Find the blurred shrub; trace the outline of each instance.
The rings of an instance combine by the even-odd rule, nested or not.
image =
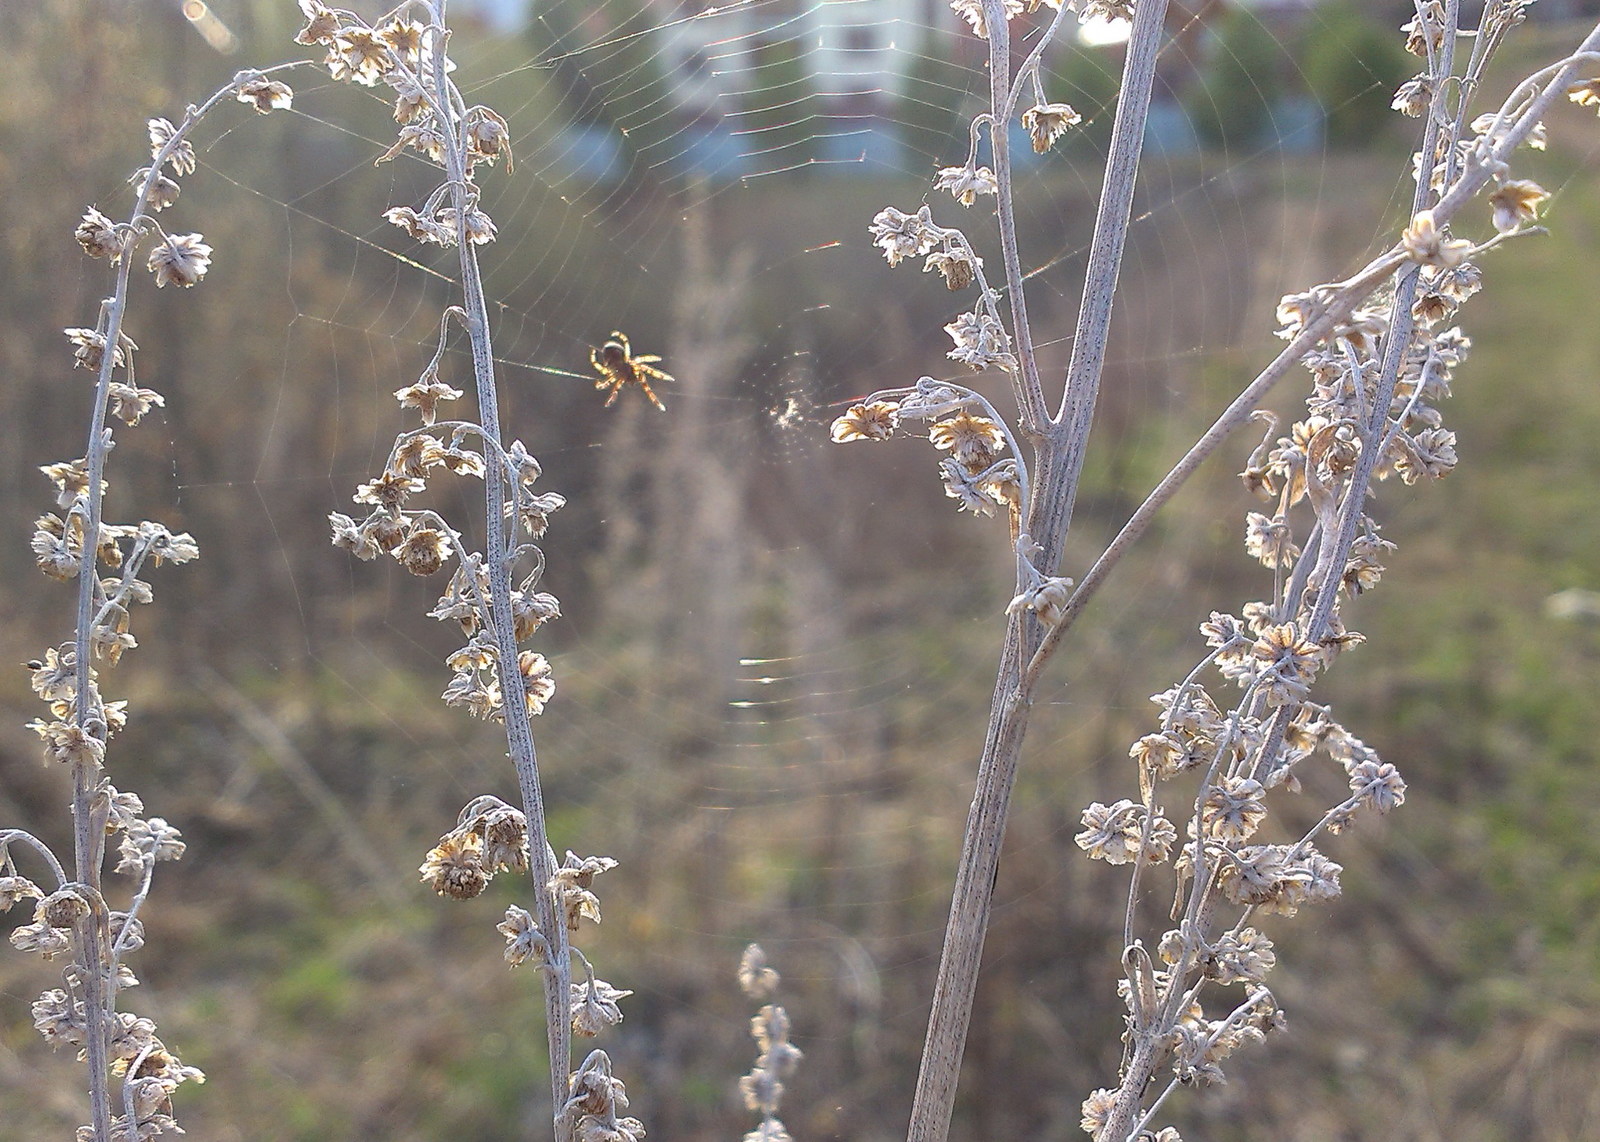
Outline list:
[[[1219,20],[1198,84],[1183,101],[1202,142],[1212,146],[1234,148],[1249,147],[1268,133],[1274,108],[1286,92],[1281,73],[1285,59],[1285,49],[1252,13],[1237,8]]]
[[[1365,146],[1391,129],[1396,117],[1389,107],[1395,88],[1416,70],[1417,61],[1406,52],[1398,34],[1390,27],[1377,21],[1350,0],[1337,0],[1317,9],[1299,47],[1299,65],[1308,89],[1321,105],[1325,118],[1326,140],[1334,146]]]

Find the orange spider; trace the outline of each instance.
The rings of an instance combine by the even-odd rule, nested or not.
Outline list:
[[[591,364],[600,375],[595,384],[596,389],[610,391],[604,407],[609,407],[615,403],[624,387],[630,384],[638,384],[646,397],[659,409],[665,412],[665,406],[651,386],[649,379],[675,381],[673,377],[654,367],[653,363],[661,361],[658,355],[633,356],[629,340],[622,332],[613,330],[609,339],[599,350],[591,349]]]

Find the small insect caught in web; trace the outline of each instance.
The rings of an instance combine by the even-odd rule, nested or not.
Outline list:
[[[650,384],[651,379],[671,382],[676,379],[653,365],[662,359],[656,354],[633,356],[630,342],[625,334],[614,330],[603,346],[590,351],[591,364],[599,375],[595,383],[596,390],[608,391],[605,407],[613,405],[627,385],[637,385],[643,393],[658,409],[665,411],[665,406]]]

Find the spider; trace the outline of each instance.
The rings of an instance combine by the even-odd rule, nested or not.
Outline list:
[[[651,386],[649,379],[674,381],[673,377],[654,367],[652,363],[662,361],[658,355],[633,356],[628,337],[619,331],[612,331],[609,340],[598,350],[591,348],[591,365],[601,375],[595,383],[595,389],[610,391],[604,407],[611,407],[628,384],[638,384],[646,397],[659,409],[665,412],[665,406]]]

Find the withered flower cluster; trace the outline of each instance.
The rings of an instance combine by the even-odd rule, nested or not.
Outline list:
[[[571,1036],[593,1037],[622,1020],[619,1001],[632,993],[601,980],[570,939],[582,919],[601,920],[593,879],[617,863],[606,857],[568,856],[559,866],[548,844],[530,721],[556,694],[553,666],[544,655],[523,645],[561,612],[557,597],[538,589],[545,565],[539,542],[565,499],[536,489],[542,467],[522,442],[501,434],[488,316],[476,250],[495,238],[495,224],[481,208],[476,169],[512,159],[509,128],[499,113],[468,103],[450,77],[446,28],[410,18],[425,6],[406,3],[370,24],[315,0],[299,0],[307,21],[298,42],[326,48],[325,65],[336,79],[393,89],[398,138],[378,159],[379,163],[407,154],[443,172],[441,181],[419,206],[393,206],[383,216],[417,241],[456,249],[463,297],[441,316],[435,353],[414,382],[394,391],[400,405],[417,413],[423,424],[399,433],[381,471],[357,489],[354,500],[368,509],[363,519],[331,512],[332,543],[366,561],[387,554],[413,575],[428,576],[457,563],[430,616],[454,625],[466,641],[445,658],[451,677],[441,694],[444,703],[505,726],[507,747],[524,796],[521,809],[488,795],[473,799],[419,867],[422,879],[441,895],[462,901],[478,896],[499,871],[529,874],[534,908],[509,905],[499,926],[509,965],[534,964],[545,994],[553,1121],[558,1142],[633,1142],[646,1132],[638,1120],[620,1115],[628,1100],[603,1051],[594,1051],[575,1072],[570,1068]],[[471,551],[461,531],[436,511],[418,504],[432,477],[443,474],[484,479],[484,550]],[[441,419],[441,409],[464,394],[440,375],[453,323],[466,331],[478,408],[476,418]],[[575,981],[574,956],[584,969]]]
[[[778,1115],[784,1091],[784,1079],[792,1075],[804,1054],[789,1041],[790,1020],[784,1007],[769,1002],[781,982],[779,974],[769,966],[764,952],[758,944],[749,944],[742,955],[737,974],[741,988],[750,999],[764,1003],[751,1021],[751,1035],[757,1046],[757,1057],[752,1070],[740,1078],[739,1088],[747,1109],[761,1115],[760,1124],[744,1136],[743,1142],[791,1142],[791,1136]]]
[[[79,1139],[149,1138],[178,1129],[171,1098],[182,1083],[205,1080],[199,1069],[184,1064],[156,1035],[154,1021],[118,1009],[119,994],[139,982],[124,960],[145,942],[140,914],[149,893],[157,863],[179,859],[186,848],[179,831],[159,816],[147,816],[140,796],[115,788],[105,770],[108,741],[127,723],[126,702],[104,700],[99,673],[138,645],[131,628],[133,607],[153,601],[145,570],[198,557],[195,539],[152,521],[116,524],[104,518],[107,456],[114,445],[113,416],[131,428],[166,401],[161,392],[139,385],[135,369],[138,345],[125,327],[131,268],[139,250],[157,286],[193,287],[207,275],[213,251],[199,233],[171,234],[153,217],[176,203],[181,179],[196,172],[199,160],[189,135],[206,112],[231,97],[264,113],[292,105],[291,89],[265,72],[244,71],[200,107],[189,106],[178,124],[158,117],[147,122],[150,163],[129,177],[135,199],[127,221],[117,221],[91,205],[73,234],[84,254],[106,261],[116,276],[112,295],[101,303],[94,326],[66,328],[75,366],[95,375],[87,450],[82,457],[41,466],[55,490],[55,508],[37,519],[30,544],[38,567],[48,577],[78,585],[75,639],[50,647],[29,666],[33,691],[48,707],[48,716],[31,721],[47,760],[69,770],[77,851],[65,861],[29,832],[0,828],[0,912],[24,900],[36,901],[33,920],[10,933],[12,947],[50,959],[67,956],[60,987],[48,989],[33,1005],[34,1025],[51,1045],[72,1045],[89,1068],[90,1122],[77,1130]],[[116,873],[131,879],[128,907],[114,910],[105,896],[102,875],[111,838],[116,838]],[[20,874],[17,852],[30,850],[48,869],[55,887],[47,891]]]
[[[1472,343],[1453,319],[1481,286],[1480,255],[1509,239],[1532,232],[1548,193],[1535,182],[1510,176],[1508,156],[1518,142],[1542,147],[1543,129],[1526,110],[1539,86],[1526,86],[1501,112],[1463,123],[1441,93],[1453,84],[1445,46],[1457,37],[1441,4],[1425,0],[1405,28],[1408,49],[1427,58],[1429,68],[1400,87],[1393,108],[1431,119],[1423,150],[1416,155],[1417,203],[1387,262],[1389,276],[1352,307],[1338,308],[1349,283],[1321,286],[1281,299],[1279,336],[1308,348],[1298,358],[1312,379],[1304,414],[1283,433],[1275,413],[1255,411],[1266,432],[1240,475],[1247,489],[1269,506],[1245,516],[1245,550],[1273,575],[1269,596],[1243,605],[1240,616],[1215,612],[1199,628],[1209,653],[1180,683],[1152,698],[1160,713],[1157,727],[1131,746],[1140,797],[1085,808],[1076,842],[1091,858],[1133,867],[1121,989],[1129,1031],[1120,1087],[1097,1090],[1083,1104],[1082,1127],[1099,1141],[1147,1135],[1175,1142],[1176,1132],[1147,1125],[1166,1094],[1154,1075],[1165,1066],[1172,1087],[1220,1082],[1228,1056],[1282,1026],[1282,1013],[1264,981],[1277,959],[1259,921],[1339,896],[1341,868],[1317,846],[1364,816],[1381,816],[1404,803],[1407,786],[1398,771],[1309,697],[1315,678],[1364,637],[1345,626],[1348,604],[1380,583],[1392,544],[1366,509],[1372,484],[1394,477],[1407,485],[1444,478],[1457,464],[1456,440],[1439,410]],[[1347,791],[1306,829],[1269,835],[1270,809],[1301,788],[1301,774],[1317,764],[1332,765]],[[1131,927],[1142,875],[1169,862],[1176,891],[1169,924],[1149,952]],[[1477,241],[1453,235],[1449,219],[1474,185],[1487,188],[1493,236]],[[1522,17],[1522,2],[1488,4],[1476,41],[1491,45]],[[1165,784],[1187,774],[1197,781],[1172,796],[1192,813],[1183,840],[1162,805]],[[1219,703],[1203,680],[1212,668],[1239,696]],[[1488,57],[1475,49],[1468,88]],[[1582,104],[1592,87],[1576,83],[1567,93]]]

